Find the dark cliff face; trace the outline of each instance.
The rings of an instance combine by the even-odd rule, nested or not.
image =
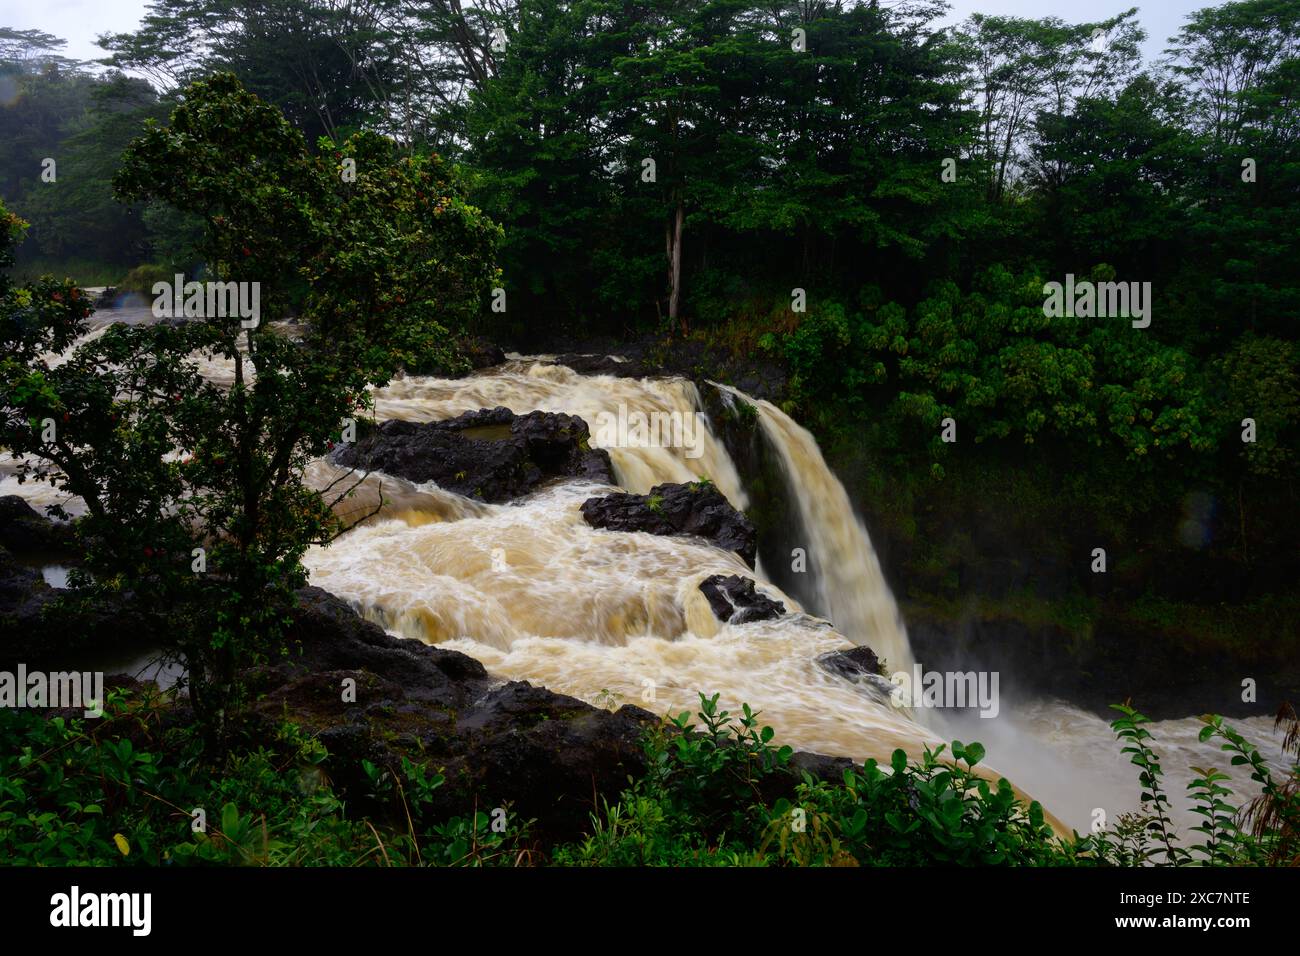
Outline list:
[[[1273,606],[1271,572],[1255,576],[1220,555],[1181,545],[1177,531],[1157,509],[1146,522],[1112,520],[1104,510],[1077,509],[1045,490],[1053,487],[1050,473],[1004,466],[996,476],[954,477],[924,492],[915,485],[871,474],[872,465],[853,453],[829,456],[861,514],[905,618],[915,658],[935,670],[998,670],[1016,694],[1061,698],[1111,719],[1109,705],[1126,701],[1157,719],[1216,712],[1228,716],[1272,716],[1283,701],[1300,699],[1300,666],[1294,618],[1288,627],[1286,599]],[[1096,547],[1105,547],[1106,571],[1094,571]]]
[[[1127,526],[1128,539],[1116,540],[1115,522],[1103,513],[1072,510],[1045,490],[1055,479],[1046,469],[1008,463],[1001,475],[956,476],[933,488],[870,459],[863,443],[842,437],[823,450],[863,520],[907,625],[915,657],[929,670],[997,670],[1018,695],[1057,697],[1111,718],[1110,704],[1128,700],[1153,717],[1189,716],[1211,711],[1233,716],[1272,715],[1283,701],[1300,699],[1300,629],[1286,626],[1287,604],[1252,617],[1224,611],[1284,585],[1285,567],[1264,567],[1255,573],[1219,554],[1167,545],[1180,534],[1177,526]],[[814,586],[819,555],[807,553],[808,574],[791,573],[790,549],[801,536],[796,487],[756,419],[739,404],[727,404],[708,383],[698,383],[713,429],[730,452],[752,501],[747,513],[758,531],[758,557],[771,580],[813,613],[823,613]],[[1093,573],[1093,547],[1107,543],[1107,572]],[[1224,633],[1219,620],[1240,621],[1237,634]]]

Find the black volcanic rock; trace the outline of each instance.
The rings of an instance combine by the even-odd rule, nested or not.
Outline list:
[[[56,523],[38,512],[20,495],[0,496],[0,545],[15,554],[41,553],[66,551],[71,548],[72,534],[70,526]]]
[[[634,377],[638,378],[665,373],[661,370],[653,369],[640,359],[628,359],[601,354],[566,353],[555,357],[555,364],[564,365],[581,375],[608,375],[621,378]]]
[[[337,464],[383,472],[415,482],[433,481],[441,488],[481,501],[501,503],[526,495],[551,478],[578,477],[615,485],[612,464],[606,451],[589,446],[589,428],[581,418],[561,413],[535,411],[520,416],[503,407],[468,412],[447,421],[420,423],[397,420],[383,421],[371,434],[335,453]]]
[[[865,676],[880,677],[880,662],[876,653],[866,646],[859,646],[848,650],[831,652],[816,658],[816,663],[829,672],[854,681]]]
[[[581,507],[583,518],[593,527],[615,531],[642,532],[663,535],[694,535],[705,539],[715,546],[737,552],[751,568],[755,565],[756,535],[753,525],[711,484],[701,482],[684,484],[665,483],[655,486],[648,495],[620,493],[588,499]]]
[[[284,657],[246,673],[260,700],[255,710],[268,723],[291,719],[319,737],[330,752],[325,768],[336,785],[353,800],[364,804],[369,785],[360,761],[398,769],[402,757],[441,767],[447,782],[436,793],[434,811],[450,816],[510,804],[511,819],[536,819],[535,831],[557,836],[575,836],[588,824],[595,794],[613,800],[631,777],[647,769],[640,743],[645,730],[660,719],[630,704],[613,713],[523,681],[500,681],[489,676],[479,662],[461,653],[394,637],[357,615],[346,602],[316,587],[300,589]]]
[[[723,622],[742,624],[772,619],[783,615],[786,611],[784,604],[768,597],[757,591],[754,580],[736,575],[728,576],[714,574],[700,583],[699,588],[706,597],[716,617]]]
[[[108,652],[126,656],[158,645],[165,623],[155,609],[141,606],[129,593],[118,594],[84,595],[65,601],[73,592],[48,586],[38,566],[25,563],[0,546],[0,670],[12,670],[19,662],[35,669],[52,670],[79,666]]]
[[[245,674],[257,695],[256,717],[272,726],[289,719],[323,742],[329,753],[323,768],[345,798],[375,812],[384,808],[367,804],[371,787],[362,760],[400,774],[402,757],[439,768],[446,781],[433,795],[432,812],[449,816],[510,805],[510,820],[534,819],[533,834],[554,839],[572,839],[590,828],[590,815],[648,769],[643,743],[645,732],[662,724],[660,718],[630,703],[613,712],[523,681],[502,681],[489,676],[479,662],[460,653],[393,636],[357,615],[346,602],[316,587],[300,589],[284,657]],[[791,766],[838,778],[849,761],[796,752]],[[764,798],[792,797],[800,778],[793,773],[764,778]]]

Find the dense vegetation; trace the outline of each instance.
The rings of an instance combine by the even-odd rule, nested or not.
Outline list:
[[[1157,64],[1141,60],[1142,25],[1135,10],[1094,24],[980,15],[941,31],[934,2],[781,4],[529,0],[495,5],[283,2],[256,10],[218,0],[156,2],[138,32],[105,38],[109,65],[151,77],[153,87],[115,72],[97,75],[58,56],[56,38],[9,30],[0,44],[0,71],[21,95],[1,111],[0,195],[32,224],[29,272],[55,258],[93,275],[152,262],[131,285],[204,261],[190,247],[197,223],[152,195],[114,206],[109,181],[140,118],[162,116],[188,82],[224,69],[283,112],[307,139],[340,143],[359,128],[392,134],[416,155],[436,152],[464,170],[472,202],[505,229],[499,255],[506,310],[479,309],[473,327],[521,346],[592,334],[683,336],[720,346],[725,357],[699,371],[727,378],[727,355],[765,355],[789,370],[788,406],[819,433],[880,534],[919,542],[895,573],[899,590],[930,603],[954,596],[954,568],[990,557],[954,532],[975,504],[1043,529],[1043,541],[1009,546],[1067,563],[1076,599],[1096,598],[1086,555],[1103,543],[1120,567],[1151,547],[1178,574],[1149,594],[1133,575],[1125,598],[1247,603],[1294,591],[1290,544],[1299,533],[1293,480],[1300,427],[1300,356],[1295,343],[1300,281],[1296,258],[1300,168],[1295,123],[1300,6],[1293,0],[1238,0],[1194,13]],[[1044,285],[1069,276],[1150,284],[1149,328],[1119,318],[1044,317]],[[1207,497],[1205,529],[1189,543],[1182,531],[1189,494]],[[41,182],[42,157],[59,158],[58,184]],[[883,465],[897,494],[876,495]],[[943,420],[953,419],[956,443],[942,441]],[[1038,469],[1026,489],[1015,476]]]
[[[809,866],[1008,865],[1075,866],[1297,864],[1300,809],[1294,768],[1277,778],[1252,746],[1218,718],[1207,718],[1202,739],[1217,739],[1235,763],[1246,763],[1264,792],[1246,808],[1237,807],[1222,774],[1204,770],[1188,787],[1201,822],[1180,840],[1167,819],[1168,801],[1144,716],[1125,706],[1113,726],[1151,799],[1112,828],[1085,836],[1054,833],[1038,803],[1024,803],[1004,778],[994,781],[975,769],[985,755],[982,745],[955,742],[912,761],[896,750],[887,769],[870,760],[838,781],[817,781],[805,772],[789,797],[763,798],[786,774],[791,749],[772,747],[773,729],[759,724],[757,713],[730,714],[702,695],[697,724],[688,712],[644,740],[651,771],[591,816],[590,832],[573,842],[537,839],[527,822],[466,806],[465,815],[441,819],[426,806],[444,780],[436,768],[408,760],[396,767],[365,766],[367,792],[342,796],[322,769],[326,748],[289,724],[255,738],[214,768],[188,725],[175,722],[158,699],[113,692],[103,718],[92,722],[11,710],[0,711],[0,734],[23,744],[0,755],[0,852],[10,863],[32,865],[316,865]],[[1288,749],[1296,752],[1295,719],[1290,714]]]
[[[172,727],[153,702],[125,699],[97,726],[3,713],[5,736],[29,742],[0,769],[0,827],[11,859],[27,861],[426,862],[1295,862],[1295,775],[1275,783],[1251,748],[1219,722],[1207,726],[1265,788],[1252,833],[1239,826],[1219,777],[1206,771],[1196,783],[1207,823],[1199,849],[1173,842],[1141,716],[1126,711],[1115,727],[1141,770],[1153,818],[1127,822],[1117,835],[1057,841],[1034,808],[974,774],[979,745],[852,773],[839,785],[805,780],[792,803],[759,799],[754,784],[784,760],[747,712],[738,728],[704,702],[703,733],[649,741],[655,771],[595,816],[586,841],[539,847],[521,825],[501,835],[474,808],[456,820],[422,820],[419,796],[440,784],[430,767],[373,768],[374,791],[361,811],[309,771],[324,754],[289,727],[259,749],[238,737],[239,669],[274,651],[306,548],[338,532],[327,498],[305,487],[301,469],[365,409],[365,390],[402,370],[464,372],[457,339],[472,332],[522,347],[599,334],[707,349],[712,377],[756,356],[784,370],[783,403],[816,430],[881,540],[909,542],[892,568],[906,597],[932,609],[975,592],[962,574],[1004,551],[1065,581],[1013,574],[986,597],[1027,620],[1016,586],[1087,634],[1114,601],[1201,641],[1247,640],[1285,657],[1296,642],[1296,449],[1300,431],[1300,238],[1299,1],[1239,0],[1193,14],[1160,64],[1142,63],[1136,11],[1093,24],[983,16],[940,31],[934,2],[746,5],[738,0],[530,0],[470,9],[442,0],[427,4],[158,0],[138,32],[107,37],[108,72],[66,60],[48,34],[0,30],[0,199],[32,225],[12,271],[8,257],[25,224],[0,206],[0,442],[87,502],[83,586],[163,608],[190,673],[196,724]],[[74,279],[143,291],[174,273],[261,284],[264,319],[113,328],[57,367],[44,361],[83,333],[89,308]],[[1046,284],[1068,279],[1149,284],[1148,323],[1045,313]],[[204,382],[185,358],[196,351],[235,369],[230,389]],[[189,834],[187,796],[211,810],[216,838]],[[1089,552],[1102,543],[1113,553],[1112,586],[1089,572]],[[962,530],[974,513],[1005,534],[980,540]]]
[[[201,253],[209,274],[220,282],[258,284],[262,316],[206,316],[201,320],[115,327],[78,347],[67,362],[50,365],[42,356],[61,352],[86,331],[87,301],[71,283],[18,286],[0,274],[0,444],[24,456],[19,476],[49,481],[85,501],[88,514],[75,524],[87,560],[77,573],[78,590],[164,609],[169,644],[187,663],[191,698],[213,745],[221,743],[223,717],[241,703],[239,672],[275,647],[295,589],[307,583],[300,559],[311,544],[327,542],[342,529],[331,508],[357,484],[347,480],[323,494],[303,484],[304,465],[328,451],[366,406],[366,386],[387,383],[400,368],[448,373],[462,369],[443,320],[461,326],[494,274],[491,251],[500,231],[464,201],[456,175],[435,157],[411,157],[377,134],[359,133],[341,146],[355,166],[355,177],[341,176],[341,153],[313,153],[277,110],[250,95],[228,73],[191,85],[165,128],[151,123],[125,154],[116,187],[126,198],[161,199],[202,221]],[[204,379],[192,357],[230,361],[234,380],[228,388]],[[1,207],[0,268],[22,223]],[[271,323],[293,313],[301,322],[292,336]]]

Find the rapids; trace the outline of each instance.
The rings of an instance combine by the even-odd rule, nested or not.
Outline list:
[[[1109,817],[1138,807],[1136,771],[1121,754],[1105,720],[1065,704],[1019,700],[1004,684],[999,717],[983,721],[970,712],[893,707],[887,696],[827,672],[814,661],[819,655],[865,643],[887,661],[890,672],[911,669],[907,632],[864,526],[810,434],[776,407],[713,384],[727,400],[755,404],[764,433],[779,454],[789,495],[796,501],[816,580],[810,590],[831,620],[819,620],[738,557],[699,540],[592,529],[578,513],[584,499],[613,489],[579,480],[562,481],[509,505],[486,504],[388,476],[370,475],[340,512],[360,517],[383,496],[383,510],[305,558],[312,582],[352,602],[361,613],[396,635],[460,650],[478,659],[499,678],[528,680],[606,707],[630,702],[664,715],[694,709],[700,692],[720,694],[722,706],[735,712],[748,702],[777,730],[777,741],[801,749],[885,762],[898,746],[913,754],[952,737],[986,744],[987,763],[1036,798],[1068,826],[1085,832],[1099,806]],[[513,355],[506,364],[457,380],[405,377],[373,392],[376,417],[431,421],[501,404],[520,414],[536,409],[579,415],[592,426],[592,444],[599,444],[599,413],[698,413],[704,407],[695,385],[683,379],[584,376],[564,367]],[[620,487],[643,494],[655,484],[709,478],[737,509],[748,505],[744,481],[711,427],[694,448],[608,446]],[[1232,769],[1237,786],[1250,784],[1213,746],[1196,742],[1197,721],[1189,718],[1152,725],[1181,823],[1191,822],[1181,798],[1191,763]],[[776,620],[736,626],[717,621],[697,584],[712,573],[750,575],[789,612]],[[79,502],[65,500],[47,485],[16,483],[12,456],[0,458],[0,494],[21,494],[38,507],[60,501],[74,514]],[[1282,756],[1268,718],[1232,721],[1277,767]],[[323,488],[339,471],[324,459],[309,466],[308,483]],[[201,371],[214,381],[231,381],[232,363],[201,359]]]

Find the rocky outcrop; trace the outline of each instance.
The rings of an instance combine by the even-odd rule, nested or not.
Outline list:
[[[581,375],[589,376],[606,375],[622,378],[640,378],[665,374],[661,368],[657,370],[638,358],[629,358],[604,354],[567,353],[555,356],[554,363],[566,366]]]
[[[705,482],[684,484],[667,483],[654,486],[648,495],[618,493],[589,499],[582,504],[581,513],[590,526],[607,530],[665,535],[694,535],[705,539],[717,547],[736,552],[752,569],[755,560],[756,534],[753,526],[743,514],[736,510],[714,486]]]
[[[589,446],[589,428],[581,418],[565,414],[534,411],[522,416],[499,407],[469,412],[447,421],[420,423],[397,420],[384,421],[370,434],[334,453],[337,464],[382,472],[416,482],[434,482],[441,488],[484,502],[503,503],[530,493],[549,480],[569,476],[614,485],[613,467],[607,451]]]
[[[0,546],[15,554],[60,553],[69,550],[72,545],[72,533],[69,525],[57,524],[38,512],[22,497],[15,495],[0,496]]]
[[[45,620],[45,608],[54,602],[57,593],[44,580],[38,569],[20,563],[7,549],[0,548],[0,670],[13,669],[5,665],[38,662],[44,648],[48,646],[54,631]]]
[[[728,576],[717,574],[709,577],[700,583],[699,589],[707,598],[715,616],[721,621],[734,624],[743,624],[775,618],[787,613],[783,603],[776,601],[757,591],[754,580],[736,575]]]
[[[823,654],[814,659],[817,665],[833,676],[854,685],[856,689],[867,694],[884,707],[891,702],[898,703],[895,697],[897,686],[881,672],[881,663],[875,652],[865,645]]]
[[[62,669],[101,666],[105,651],[126,656],[156,647],[163,624],[154,608],[142,607],[129,593],[84,596],[49,586],[40,569],[46,564],[78,565],[71,526],[51,521],[17,496],[0,497],[0,669],[11,670],[20,662],[33,669]]]
[[[160,646],[166,625],[153,608],[144,607],[128,593],[117,595],[81,595],[49,586],[38,567],[22,561],[0,547],[0,670],[11,670],[20,662],[32,669],[63,669],[102,668],[105,654],[125,658]]]
[[[269,721],[291,720],[318,735],[330,753],[325,769],[337,786],[352,799],[363,800],[367,785],[361,760],[383,767],[398,767],[402,756],[441,768],[447,782],[437,792],[436,812],[461,815],[509,805],[512,817],[537,820],[534,830],[554,837],[576,835],[588,825],[594,799],[616,797],[628,780],[646,770],[640,743],[644,729],[659,719],[630,704],[612,713],[523,681],[501,682],[490,677],[479,662],[460,653],[396,638],[357,616],[345,602],[315,587],[299,591],[299,604],[289,636],[288,653],[279,661],[248,674],[260,697],[256,710]]]
[[[66,630],[55,625],[48,617],[54,603],[58,593],[46,583],[35,560],[36,556],[58,551],[66,544],[67,536],[61,528],[35,510],[20,496],[0,496],[0,669],[10,669],[20,662],[35,666],[41,663],[50,649],[66,652],[69,643]]]
[[[461,353],[468,361],[472,369],[477,370],[503,364],[506,360],[505,353],[501,348],[485,338],[473,336],[468,336],[461,339],[458,344]]]
[[[301,590],[283,657],[246,674],[258,697],[256,713],[270,725],[289,719],[320,739],[330,753],[323,768],[346,799],[365,805],[369,786],[361,761],[383,768],[398,768],[402,757],[440,769],[446,781],[435,793],[433,811],[450,816],[508,806],[513,819],[534,819],[533,834],[550,840],[573,838],[586,831],[602,799],[611,800],[647,769],[642,743],[646,731],[661,719],[631,704],[611,712],[524,681],[494,680],[478,661],[457,652],[394,637],[358,616],[343,600],[313,586]],[[838,779],[851,760],[795,752],[790,763],[795,773],[764,778],[764,799],[793,796],[801,769],[826,779]]]

